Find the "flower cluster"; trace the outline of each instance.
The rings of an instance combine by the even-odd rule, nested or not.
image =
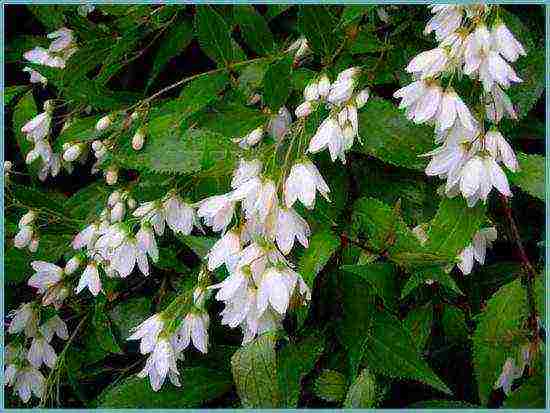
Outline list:
[[[503,365],[501,374],[494,385],[494,389],[502,388],[505,394],[508,395],[511,393],[514,380],[522,377],[526,367],[530,364],[532,356],[529,342],[520,348],[520,360],[518,365],[514,358],[508,357]]]
[[[21,335],[22,339],[18,341],[19,344],[6,346],[5,363],[5,377],[6,385],[13,387],[23,402],[27,403],[33,394],[40,399],[43,395],[45,384],[45,379],[40,369],[43,364],[51,369],[55,366],[57,358],[55,351],[51,344],[54,335],[63,340],[67,340],[69,336],[67,327],[64,321],[56,315],[40,324],[40,313],[37,304],[31,302],[24,304],[10,314],[11,321],[6,332],[13,335]]]
[[[471,207],[481,200],[485,202],[493,187],[505,196],[512,196],[502,164],[512,171],[518,171],[518,164],[513,150],[496,126],[505,115],[515,120],[516,116],[512,103],[504,91],[513,83],[522,82],[509,63],[516,61],[520,55],[525,55],[525,51],[499,17],[495,6],[449,5],[430,6],[434,15],[427,25],[425,33],[435,32],[439,44],[437,48],[421,53],[410,61],[406,69],[416,80],[395,92],[394,97],[401,99],[400,108],[405,108],[407,118],[416,123],[429,123],[435,126],[435,141],[442,146],[424,155],[432,158],[426,169],[426,174],[446,179],[445,194],[451,197],[461,192]],[[452,83],[457,76],[466,75],[482,85],[480,95],[483,111],[474,115],[453,88]],[[484,123],[486,119],[494,124],[485,132]],[[487,21],[495,12],[491,27],[487,28]],[[444,78],[449,79],[444,87]]]
[[[37,212],[33,210],[29,210],[20,218],[18,225],[18,231],[14,238],[14,247],[21,249],[27,247],[30,252],[36,252],[38,248],[39,242],[39,236],[37,228],[33,224],[36,220],[37,216]]]
[[[48,39],[52,39],[51,43],[47,49],[38,46],[31,50],[23,54],[24,58],[31,63],[50,67],[63,69],[67,61],[78,49],[73,35],[73,31],[65,27],[63,27],[47,35]],[[47,84],[47,79],[36,70],[26,66],[23,70],[30,73],[30,79],[31,83],[36,83]]]

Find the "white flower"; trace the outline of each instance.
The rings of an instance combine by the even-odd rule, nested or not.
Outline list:
[[[287,52],[291,52],[295,51],[294,60],[295,63],[298,63],[308,55],[309,55],[311,51],[308,44],[306,37],[301,37],[294,42],[293,42],[287,50]]]
[[[28,212],[23,215],[19,221],[18,224],[19,227],[26,226],[32,224],[35,220],[37,216],[36,212],[32,210],[28,210]]]
[[[369,98],[370,94],[370,92],[368,88],[364,88],[366,89],[363,89],[356,95],[355,100],[355,104],[358,109],[361,109],[367,102]]]
[[[30,79],[28,80],[32,83],[40,83],[44,86],[48,85],[47,84],[47,78],[46,78],[37,71],[29,67],[25,67],[21,70],[30,74]]]
[[[231,188],[235,189],[239,187],[246,182],[251,179],[258,176],[262,169],[262,164],[260,160],[256,159],[249,161],[244,159],[240,159],[239,164],[236,170],[234,171],[231,183]]]
[[[315,202],[315,195],[318,190],[322,196],[329,201],[328,194],[330,190],[323,178],[314,164],[309,161],[304,161],[293,165],[285,184],[284,192],[286,207],[291,208],[298,199],[307,209],[313,209]]]
[[[215,298],[219,301],[225,301],[231,299],[248,284],[248,277],[245,273],[241,268],[237,268],[236,270],[231,272],[230,275],[221,282],[217,284],[212,285],[207,288],[212,289],[218,289],[218,291]]]
[[[270,135],[278,142],[284,138],[288,131],[289,127],[292,122],[292,118],[290,113],[287,108],[283,106],[278,111],[277,115],[271,118],[269,123],[269,127]]]
[[[52,108],[48,100],[44,106],[45,111],[37,115],[29,121],[21,128],[21,132],[25,134],[29,140],[36,142],[40,141],[46,138],[49,133],[51,121],[52,113]]]
[[[308,246],[308,238],[310,235],[310,229],[308,223],[300,215],[295,212],[293,208],[286,209],[281,207],[278,211],[278,215],[276,229],[276,239],[277,245],[283,254],[289,254],[293,247],[295,237],[306,249]]]
[[[161,339],[156,344],[152,353],[147,360],[144,369],[136,376],[143,378],[149,376],[151,386],[154,391],[158,391],[162,386],[167,375],[175,386],[181,386],[178,377],[179,373],[176,364],[176,357],[172,346],[169,341],[165,339]]]
[[[40,47],[36,47],[31,50],[24,53],[23,56],[24,58],[32,63],[43,65],[50,67],[59,68],[63,69],[65,66],[65,61],[62,57],[58,56],[52,56],[47,49]]]
[[[440,5],[432,5],[428,6],[434,15],[423,30],[425,35],[435,32],[437,41],[441,41],[455,31],[461,26],[463,15],[463,6],[457,5],[442,4]]]
[[[108,185],[114,185],[117,183],[118,179],[118,168],[115,166],[111,166],[106,170],[104,174],[105,176],[105,180]]]
[[[66,340],[69,338],[68,330],[66,324],[59,316],[55,315],[49,319],[45,323],[41,325],[39,329],[42,335],[43,335],[47,342],[50,342],[55,334],[61,339]]]
[[[68,275],[73,274],[79,267],[81,263],[80,257],[77,255],[75,255],[67,262],[64,269],[64,273]]]
[[[258,318],[255,313],[251,313],[249,317],[246,318],[241,326],[244,334],[242,344],[245,345],[253,340],[256,336],[268,331],[273,331],[282,328],[282,318],[275,310],[274,312],[269,308],[262,313]]]
[[[427,166],[425,170],[426,175],[431,176],[437,176],[447,179],[446,189],[448,190],[455,186],[460,179],[462,169],[465,163],[472,157],[471,152],[467,143],[457,143],[450,143],[442,146],[422,156],[431,156],[432,158]]]
[[[57,356],[53,348],[43,336],[39,338],[34,338],[31,344],[27,357],[29,361],[34,367],[39,368],[44,364],[51,368],[53,368],[57,360]]]
[[[45,379],[41,372],[38,369],[31,366],[27,366],[21,369],[17,369],[12,365],[9,372],[6,370],[6,379],[11,379],[5,381],[9,385],[13,385],[15,390],[23,402],[27,403],[30,399],[33,393],[37,398],[41,399],[44,391]]]
[[[277,193],[277,188],[275,184],[272,180],[268,179],[263,181],[255,203],[252,209],[252,213],[256,214],[258,218],[260,223],[265,223],[268,216],[277,206],[278,202]]]
[[[25,303],[16,310],[11,313],[12,319],[8,328],[8,333],[12,334],[16,334],[24,330],[25,330],[27,336],[33,335],[37,327],[38,318],[38,314],[35,307],[33,303]]]
[[[436,128],[440,131],[448,129],[457,121],[461,122],[462,126],[466,129],[471,130],[475,130],[477,124],[470,112],[468,108],[452,88],[448,88],[442,95],[440,107],[435,119]]]
[[[33,235],[33,231],[32,227],[26,225],[22,225],[24,226],[19,227],[19,231],[17,233],[14,238],[14,246],[19,249],[26,248],[24,247],[28,246],[31,241]]]
[[[493,227],[482,229],[475,234],[471,244],[470,244],[463,249],[459,255],[457,266],[465,276],[466,275],[470,274],[473,268],[474,260],[478,261],[480,264],[484,264],[485,260],[487,246],[490,247],[497,238],[497,230]]]
[[[485,101],[485,106],[487,119],[488,119],[495,123],[499,123],[505,113],[510,119],[517,119],[517,115],[510,99],[498,84],[495,83],[490,92],[484,95]]]
[[[141,150],[143,147],[145,140],[145,134],[142,128],[138,128],[138,130],[137,130],[132,138],[132,148],[137,151]]]
[[[495,383],[494,386],[495,389],[502,388],[505,394],[508,395],[511,393],[511,389],[514,379],[517,378],[516,375],[517,368],[513,359],[511,358],[507,358],[502,368],[502,371],[499,377]]]
[[[70,146],[67,150],[64,151],[63,155],[63,159],[68,162],[72,162],[78,159],[82,152],[82,146],[78,144]]]
[[[92,249],[99,235],[100,227],[100,223],[92,223],[86,227],[80,232],[76,235],[72,242],[73,249],[77,250],[85,247],[88,249]]]
[[[313,81],[306,86],[303,93],[304,99],[306,101],[315,101],[319,99],[318,85],[317,82]]]
[[[432,120],[439,110],[443,92],[441,86],[436,81],[430,81],[418,80],[396,91],[393,96],[402,99],[398,108],[406,108],[406,115],[408,119],[418,123],[423,123]]]
[[[42,294],[49,288],[60,282],[63,276],[64,272],[62,268],[54,264],[49,263],[42,261],[31,261],[31,266],[36,273],[31,276],[28,281],[28,285],[32,287],[37,288],[39,293]]]
[[[191,312],[186,315],[179,328],[172,339],[173,346],[176,353],[181,351],[188,347],[191,341],[195,348],[205,354],[207,353],[208,343],[208,333],[209,317],[206,312],[195,313]]]
[[[126,340],[141,340],[140,345],[140,353],[145,354],[150,353],[154,348],[160,334],[164,327],[164,322],[160,313],[158,313],[150,317],[135,328],[133,330],[133,334]]]
[[[405,70],[418,78],[424,79],[434,77],[436,76],[445,70],[449,59],[446,51],[442,48],[434,48],[434,49],[422,52],[412,59]]]
[[[335,82],[331,84],[329,93],[327,97],[328,102],[337,105],[341,104],[348,100],[352,97],[354,88],[356,83],[354,77],[350,77],[346,76],[342,78],[339,77]]]
[[[485,147],[497,162],[503,162],[508,169],[515,172],[520,168],[516,158],[514,151],[506,140],[498,130],[491,130],[484,136]]]
[[[211,226],[213,231],[218,232],[224,230],[229,224],[234,213],[235,203],[228,194],[218,195],[207,198],[200,202],[197,215],[205,220],[206,225]]]
[[[194,209],[188,204],[184,202],[176,195],[172,195],[164,202],[163,206],[165,211],[166,223],[175,233],[181,233],[184,235],[189,235],[192,231],[193,225],[196,219]]]
[[[95,9],[95,5],[91,4],[82,4],[78,6],[77,10],[79,15],[85,17],[90,13],[94,11]]]
[[[316,153],[328,147],[331,158],[333,162],[342,155],[344,146],[344,136],[341,128],[337,120],[329,116],[321,124],[312,138],[309,145],[308,150],[309,153]]]
[[[88,288],[92,295],[97,296],[101,290],[102,286],[97,267],[97,263],[93,262],[89,262],[81,276],[78,284],[75,291],[78,295],[84,288]]]
[[[112,119],[110,115],[103,116],[105,117],[100,118],[96,124],[96,130],[100,132],[105,130],[111,125],[112,121]]]
[[[269,303],[275,311],[284,316],[288,307],[291,293],[288,282],[284,279],[288,276],[284,272],[274,267],[269,267],[264,273],[258,287],[257,302],[257,306],[260,313],[263,313],[267,308]]]
[[[28,249],[31,253],[35,253],[38,249],[39,245],[39,239],[35,237],[35,238],[32,239],[28,246]]]
[[[165,224],[165,211],[162,207],[161,203],[157,201],[150,201],[141,204],[138,208],[133,211],[133,216],[142,218],[142,222],[149,222],[154,228],[157,235],[162,236],[164,232]]]
[[[213,271],[221,265],[228,262],[231,257],[239,253],[241,249],[241,245],[239,235],[233,231],[229,231],[212,246],[207,256],[208,260],[208,270]]]
[[[72,30],[65,27],[63,27],[47,35],[48,39],[56,39],[49,45],[49,52],[61,52],[65,51],[73,46],[74,39]]]
[[[125,204],[122,202],[117,202],[113,207],[111,211],[111,222],[114,223],[122,221],[124,217],[125,213]]]
[[[246,149],[256,145],[263,138],[264,132],[264,127],[260,126],[241,138],[234,139],[234,142],[239,144],[240,147]]]
[[[148,276],[149,274],[149,266],[146,254],[138,245],[137,240],[131,236],[126,236],[120,245],[113,250],[110,256],[110,265],[111,269],[116,271],[121,278],[127,277],[133,270],[137,262],[137,264],[139,269],[143,275]]]
[[[313,106],[311,102],[309,101],[305,101],[297,107],[295,111],[295,115],[299,118],[306,117],[313,111]]]
[[[491,29],[491,35],[495,49],[507,60],[510,62],[515,62],[520,55],[525,56],[526,52],[522,45],[509,30],[504,23],[500,22]]]
[[[139,248],[150,256],[153,262],[157,262],[159,257],[159,253],[157,244],[153,232],[148,222],[141,225],[140,229],[136,235],[136,239],[138,243]]]
[[[469,206],[473,206],[480,199],[485,202],[490,191],[494,187],[503,195],[508,196],[512,196],[506,176],[493,157],[487,156],[482,157],[478,155],[467,161],[462,169],[460,179],[460,190],[467,201]]]

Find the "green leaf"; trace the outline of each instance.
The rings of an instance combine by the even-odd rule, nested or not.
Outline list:
[[[344,9],[341,15],[339,24],[343,27],[353,24],[359,23],[363,16],[376,8],[372,5],[347,5]]]
[[[151,72],[147,83],[146,90],[149,90],[156,78],[161,72],[163,68],[170,60],[172,58],[184,51],[190,43],[193,37],[193,26],[190,21],[184,20],[186,21],[178,21],[170,26],[166,33],[162,37],[159,43],[159,47],[155,55]]]
[[[122,351],[115,338],[111,329],[111,323],[106,313],[105,307],[106,305],[106,300],[105,296],[102,296],[96,300],[92,325],[95,331],[97,343],[102,349],[108,352],[113,353],[121,354]]]
[[[518,152],[516,155],[519,163],[520,169],[517,173],[508,172],[508,176],[512,184],[520,187],[524,191],[533,196],[538,198],[544,202],[545,198],[545,157],[540,155],[535,155]]]
[[[313,288],[315,278],[317,275],[324,267],[332,256],[340,246],[340,239],[333,233],[329,229],[315,234],[310,238],[308,247],[304,252],[299,261],[298,268],[301,275],[310,288]]]
[[[546,407],[545,377],[543,373],[539,371],[532,377],[527,380],[504,401],[504,408],[509,409],[542,409]]]
[[[17,99],[21,94],[29,89],[29,86],[25,85],[19,85],[17,86],[9,86],[4,89],[4,104],[6,107],[16,102]]]
[[[217,240],[217,238],[211,237],[201,236],[185,235],[177,234],[178,238],[186,245],[199,257],[204,259],[214,244]]]
[[[103,116],[100,115],[94,115],[73,119],[67,128],[63,129],[60,133],[54,144],[55,148],[61,151],[64,144],[71,142],[89,142],[98,138],[102,134],[96,130],[97,121]]]
[[[326,7],[320,5],[315,7],[307,6],[300,6],[298,16],[298,27],[300,31],[306,38],[310,46],[313,51],[320,54],[325,57],[329,57],[334,51],[338,43],[338,36],[332,31],[335,26],[335,21]]]
[[[473,337],[474,368],[478,384],[479,395],[482,405],[487,405],[491,391],[502,370],[503,365],[508,357],[514,357],[519,346],[525,342],[523,324],[528,315],[527,297],[526,292],[519,279],[500,288],[487,303],[486,308],[477,318],[478,324]]]
[[[333,370],[323,370],[319,376],[315,381],[314,386],[314,391],[316,396],[326,401],[333,402],[337,402],[343,400],[346,394],[347,386],[345,375]]]
[[[380,396],[375,376],[368,371],[368,369],[364,369],[356,379],[351,384],[344,402],[344,408],[373,408],[377,406]]]
[[[264,18],[259,14],[252,5],[235,5],[233,9],[234,18],[238,24],[246,42],[251,49],[260,55],[266,55],[273,51],[275,45],[273,36]]]
[[[63,13],[64,6],[54,5],[38,5],[34,6],[27,6],[31,12],[44,26],[48,32],[52,32],[64,26],[65,24],[65,17]]]
[[[402,290],[401,294],[401,298],[404,298],[417,288],[423,285],[428,284],[428,285],[435,281],[436,282],[447,290],[459,295],[464,295],[464,294],[449,273],[439,266],[437,265],[427,265],[423,266],[419,266],[412,269],[412,274],[407,281]]]
[[[426,125],[418,126],[407,120],[405,116],[389,101],[378,98],[372,98],[359,115],[359,133],[363,141],[363,146],[356,145],[355,150],[368,154],[394,165],[410,169],[422,170],[426,165],[426,160],[417,156],[433,149],[433,129]]]
[[[10,185],[11,193],[13,197],[26,207],[37,209],[45,209],[59,214],[63,217],[66,212],[64,208],[64,204],[66,199],[64,195],[58,192],[48,191],[17,184],[12,182]]]
[[[438,390],[448,394],[453,394],[447,386],[431,369],[427,363],[422,359],[417,350],[413,339],[403,327],[400,321],[395,317],[383,312],[376,312],[374,320],[373,328],[364,352],[364,357],[369,368],[391,378],[401,378],[415,380],[429,385]]]
[[[447,256],[451,260],[455,258],[467,245],[471,243],[475,234],[480,228],[485,220],[485,206],[480,203],[476,206],[471,208],[467,206],[466,202],[461,196],[453,198],[443,198],[441,202],[437,213],[430,225],[426,247],[428,249],[436,254]]]
[[[275,18],[286,11],[287,10],[292,7],[292,5],[274,4],[271,4],[267,5],[267,10],[264,16],[267,20],[271,20]]]
[[[422,353],[426,345],[431,333],[433,321],[433,307],[431,302],[425,305],[417,307],[411,310],[403,321],[403,325],[413,339],[417,347],[418,352]]]
[[[292,58],[287,56],[270,65],[264,77],[264,99],[267,106],[274,112],[278,111],[279,108],[284,105],[290,94],[290,82],[292,71]]]
[[[468,403],[464,401],[448,400],[427,400],[423,401],[417,402],[408,406],[409,408],[422,409],[466,409],[464,408],[471,409],[479,408],[479,406]]]
[[[379,52],[388,49],[388,45],[387,45],[380,41],[376,35],[373,32],[365,30],[360,30],[350,47],[350,52],[353,54],[359,54]]]
[[[216,100],[218,96],[225,88],[229,82],[229,77],[226,71],[220,72],[202,74],[187,84],[182,91],[177,101],[170,108],[181,111],[182,118],[188,117],[202,109]]]
[[[370,263],[372,264],[360,265],[345,265],[340,268],[343,270],[357,275],[367,282],[370,288],[372,288],[374,293],[382,298],[385,306],[389,307],[391,309],[395,309],[396,303],[396,299],[398,295],[396,275],[396,267],[390,263]]]
[[[324,338],[318,334],[314,334],[298,342],[288,344],[281,350],[277,353],[277,373],[279,388],[281,393],[282,407],[289,408],[295,408],[297,407],[301,389],[301,381],[305,375],[309,373],[314,367],[324,348]]]
[[[534,286],[534,292],[536,304],[537,314],[541,319],[544,323],[546,316],[545,306],[546,300],[545,284],[544,280],[545,280],[543,273],[535,279]]]
[[[208,56],[213,60],[217,62],[219,66],[226,66],[234,60],[234,49],[229,28],[224,19],[216,12],[212,6],[204,5],[196,6],[195,23],[195,30],[201,47]]]
[[[467,339],[469,334],[464,312],[459,308],[449,305],[444,305],[441,321],[445,337],[452,342],[463,342]]]
[[[280,407],[281,403],[281,396],[278,385],[276,353],[275,350],[276,339],[274,335],[270,334],[265,334],[239,349],[231,358],[231,362],[233,378],[239,397],[244,408],[273,408]]]
[[[19,146],[19,150],[23,159],[25,159],[26,155],[33,147],[33,143],[28,141],[24,134],[21,132],[21,128],[30,120],[37,115],[37,108],[33,97],[32,90],[29,91],[19,100],[14,109],[13,118],[13,128],[17,144]]]
[[[101,182],[95,182],[79,190],[66,200],[65,204],[65,209],[71,216],[84,222],[89,222],[99,215],[106,205],[107,199],[110,195],[111,191],[104,182],[100,181]]]
[[[176,409],[199,407],[205,402],[220,397],[231,389],[231,379],[227,372],[199,367],[181,369],[180,380],[182,387],[176,387],[166,381],[160,391],[153,391],[147,378],[130,377],[114,387],[109,388],[101,394],[98,400],[98,407],[105,408],[178,408]]]
[[[118,330],[121,340],[125,341],[131,334],[131,330],[137,326],[151,315],[151,299],[147,297],[135,297],[122,302],[115,306],[109,313],[110,318],[114,327]]]

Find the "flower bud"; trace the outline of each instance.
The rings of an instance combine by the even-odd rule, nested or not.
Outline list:
[[[135,209],[137,205],[136,200],[134,198],[130,197],[127,200],[127,205],[129,209]]]
[[[35,253],[38,249],[39,243],[39,239],[37,238],[33,238],[30,243],[29,242],[28,248],[31,253]]]
[[[7,173],[11,171],[13,166],[13,165],[11,161],[4,161],[4,172]]]
[[[303,96],[306,101],[314,101],[319,99],[319,97],[318,84],[315,82],[311,82],[313,83],[308,84],[304,90]]]
[[[25,161],[28,165],[32,164],[35,160],[37,160],[40,155],[38,151],[34,149],[32,149],[27,153]]]
[[[104,145],[102,141],[98,140],[96,140],[92,142],[92,148],[94,151],[95,152],[102,151],[100,150],[104,149]]]
[[[305,101],[307,102],[304,102],[296,108],[295,113],[298,118],[306,117],[307,116],[311,113],[313,108],[311,102],[309,101]]]
[[[145,137],[145,135],[142,128],[138,128],[132,139],[132,148],[137,151],[141,150],[143,148]]]
[[[105,179],[107,184],[109,185],[113,185],[117,183],[118,179],[118,168],[114,167],[110,167],[106,172],[105,175]]]
[[[14,246],[19,249],[21,249],[27,246],[31,241],[33,234],[33,229],[29,226],[22,226],[14,238]]]
[[[72,145],[68,142],[67,142],[65,143],[64,143],[62,147],[63,151],[64,151],[68,150],[71,146]]]
[[[33,223],[36,218],[36,212],[32,211],[34,210],[29,210],[27,213],[22,216],[19,222],[19,227],[27,226]]]
[[[108,198],[107,205],[112,208],[116,204],[120,201],[122,197],[119,191],[115,191],[111,193]]]
[[[125,207],[123,202],[117,202],[114,206],[111,212],[111,223],[123,221],[121,220],[123,219],[125,212]]]
[[[78,144],[76,144],[71,146],[66,150],[65,151],[63,155],[63,159],[68,162],[72,162],[78,159],[82,152],[82,146]]]
[[[320,79],[318,83],[318,92],[321,97],[325,97],[329,95],[330,89],[330,81],[327,75],[323,74]]]
[[[138,120],[139,118],[139,112],[135,111],[130,115],[130,118],[132,122]]]
[[[365,88],[358,93],[355,98],[355,102],[358,109],[362,108],[367,102],[370,96],[368,88]]]
[[[65,274],[69,275],[75,272],[79,267],[81,263],[80,258],[76,255],[75,255],[66,263],[64,271],[65,271]]]
[[[110,115],[107,115],[98,120],[98,121],[96,125],[96,130],[99,131],[103,131],[105,130],[111,125],[112,121]]]

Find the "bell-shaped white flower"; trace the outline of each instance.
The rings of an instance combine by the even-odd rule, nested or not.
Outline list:
[[[328,116],[321,124],[312,138],[309,145],[308,150],[309,153],[316,153],[321,151],[328,147],[331,158],[333,162],[340,157],[343,152],[344,144],[344,137],[343,132],[336,118]]]
[[[111,221],[112,223],[121,222],[123,219],[126,211],[125,204],[122,202],[117,202],[113,207],[111,211]]]
[[[157,262],[159,257],[159,253],[157,244],[154,235],[153,231],[148,223],[141,224],[141,227],[136,235],[136,239],[138,243],[139,248],[143,251],[149,255],[153,262]]]
[[[72,162],[78,159],[82,152],[82,146],[78,144],[69,147],[63,154],[63,159],[68,162]]]
[[[432,5],[428,6],[434,15],[430,20],[423,31],[425,35],[435,32],[437,41],[442,40],[457,30],[461,25],[463,17],[463,6],[459,5],[442,4],[440,5]]]
[[[234,213],[235,203],[227,193],[223,195],[218,195],[207,198],[200,202],[197,214],[199,217],[203,218],[206,224],[212,228],[212,230],[216,232],[223,231],[230,223]]]
[[[133,216],[141,218],[143,222],[149,222],[154,228],[157,235],[162,236],[164,232],[165,224],[165,211],[162,205],[159,201],[149,201],[141,204],[138,208],[134,210],[132,214]]]
[[[229,276],[219,283],[212,285],[207,288],[212,289],[218,289],[216,296],[217,301],[224,301],[232,299],[241,289],[245,288],[248,284],[248,272],[249,270],[241,268],[237,268],[235,271],[231,271]]]
[[[243,331],[243,338],[242,345],[245,345],[249,343],[257,336],[269,331],[275,331],[282,328],[282,316],[275,311],[268,308],[259,316],[257,316],[257,312],[251,312],[241,327]]]
[[[203,311],[198,312],[189,312],[186,316],[172,339],[172,343],[175,351],[177,353],[187,348],[191,342],[196,349],[205,354],[207,353],[208,345],[208,333],[209,317],[207,313]]]
[[[23,56],[24,58],[32,63],[38,64],[61,69],[65,67],[65,61],[62,57],[58,56],[52,56],[48,50],[42,47],[37,46],[31,50],[24,53]]]
[[[147,354],[154,350],[154,348],[158,340],[159,335],[164,327],[164,321],[161,314],[159,313],[152,316],[133,329],[133,334],[128,337],[127,340],[141,340],[140,345],[140,350],[141,354]]]
[[[180,233],[184,235],[189,235],[192,231],[193,225],[196,219],[194,209],[188,204],[184,202],[176,195],[172,195],[164,202],[163,206],[165,211],[166,223],[175,233]]]
[[[22,216],[19,221],[18,223],[18,227],[25,226],[32,224],[35,220],[37,216],[36,212],[32,210],[30,210]]]
[[[46,86],[48,81],[46,77],[45,77],[37,71],[29,67],[25,67],[21,70],[30,74],[30,79],[28,80],[32,83],[39,83],[43,85],[41,86]]]
[[[271,118],[269,124],[269,130],[270,134],[275,141],[279,142],[283,140],[289,129],[289,127],[292,122],[292,118],[290,113],[287,108],[283,106],[278,111],[277,115]]]
[[[481,156],[477,155],[467,161],[462,169],[460,179],[460,190],[467,201],[469,206],[473,206],[480,199],[485,202],[490,191],[494,187],[503,195],[508,196],[512,196],[506,176],[493,157],[489,156]]]
[[[468,108],[452,88],[448,88],[442,95],[440,107],[435,119],[436,128],[441,131],[448,129],[457,121],[461,123],[463,127],[469,130],[473,130],[476,128],[477,124],[470,112]]]
[[[52,108],[50,102],[51,101],[47,101],[44,106],[45,111],[37,115],[29,121],[21,128],[21,132],[25,134],[29,140],[36,142],[40,141],[46,138],[49,134],[52,115]]]
[[[244,159],[240,159],[239,164],[236,170],[234,171],[231,183],[231,188],[235,189],[239,187],[246,182],[251,179],[258,176],[262,169],[262,164],[260,160],[256,159],[249,161]]]
[[[100,118],[96,124],[96,130],[100,132],[104,131],[105,130],[110,126],[112,122],[112,118],[111,115],[107,115],[101,118]]]
[[[320,97],[325,98],[329,95],[331,86],[331,83],[329,78],[326,74],[322,74],[318,81],[317,86],[317,90]]]
[[[239,235],[233,231],[228,231],[214,244],[207,255],[208,263],[208,270],[213,271],[223,264],[227,263],[231,257],[239,253],[241,249],[241,241]]]
[[[485,147],[495,159],[498,162],[503,162],[508,169],[515,172],[520,168],[514,152],[510,145],[498,130],[491,130],[484,136]]]
[[[278,213],[276,232],[276,242],[278,247],[284,255],[289,254],[293,247],[295,238],[306,249],[308,246],[308,238],[310,235],[310,229],[308,223],[292,208],[279,208]]]
[[[311,50],[307,41],[306,37],[301,37],[293,42],[287,50],[287,52],[295,52],[294,59],[294,64],[298,64],[310,54],[311,54]]]
[[[413,58],[408,65],[405,70],[418,78],[424,79],[434,77],[438,75],[445,70],[449,60],[449,58],[446,50],[438,47],[427,51],[422,52]]]
[[[408,119],[418,123],[423,123],[432,120],[439,110],[440,105],[443,93],[441,86],[435,81],[430,81],[418,80],[396,91],[393,96],[402,99],[398,108],[406,108],[406,115]]]
[[[285,315],[289,304],[291,291],[289,291],[289,286],[285,278],[287,275],[282,271],[274,267],[270,267],[264,273],[258,287],[257,306],[260,313],[263,313],[267,308],[268,304],[281,315]]]
[[[149,376],[151,386],[154,391],[158,391],[162,387],[167,375],[175,386],[181,386],[178,377],[179,373],[176,364],[176,357],[171,343],[166,339],[161,339],[156,344],[153,352],[147,360],[144,369],[136,376],[143,378]]]
[[[139,269],[143,275],[148,276],[149,274],[149,266],[146,253],[140,248],[136,239],[131,236],[127,236],[118,247],[113,250],[110,259],[110,268],[118,273],[121,278],[127,277],[133,270],[137,262],[137,264]]]
[[[28,402],[33,394],[40,399],[42,398],[45,386],[45,379],[40,370],[32,366],[28,366],[18,369],[14,366],[5,372],[6,378],[6,384],[13,385],[15,391],[24,403]]]
[[[100,225],[99,223],[92,223],[86,227],[75,236],[72,242],[73,249],[77,250],[85,247],[88,249],[92,249],[94,244],[97,239],[99,235]]]
[[[510,62],[515,62],[520,55],[525,57],[526,52],[521,43],[517,40],[504,23],[500,21],[496,25],[492,27],[491,35],[495,49],[507,60]]]
[[[511,119],[517,119],[517,115],[511,100],[498,84],[495,83],[490,93],[484,94],[485,102],[485,106],[487,119],[488,119],[495,123],[499,123],[505,114]]]
[[[32,287],[37,288],[39,293],[42,294],[49,288],[60,282],[63,276],[64,272],[62,268],[54,264],[42,261],[31,261],[31,266],[35,272],[28,280],[28,285]]]
[[[344,103],[352,97],[354,89],[356,83],[354,77],[344,77],[336,80],[330,87],[330,91],[327,97],[328,102],[337,105]]]
[[[364,88],[366,89],[362,89],[356,96],[355,99],[355,103],[357,108],[360,109],[366,104],[369,98],[370,94],[370,90],[368,88]]]
[[[507,358],[502,368],[502,371],[500,375],[494,385],[494,389],[502,388],[505,394],[508,395],[512,392],[512,385],[515,378],[517,378],[516,375],[517,368],[515,364],[514,359],[510,358]]]
[[[40,368],[43,363],[48,367],[53,368],[57,360],[57,356],[53,348],[44,337],[35,338],[35,337],[32,342],[27,357],[30,363],[36,368]]]
[[[19,227],[19,231],[16,234],[14,238],[14,246],[19,249],[21,249],[27,247],[31,241],[34,233],[33,228],[30,226],[24,225]]]
[[[59,53],[60,52],[65,51],[73,46],[74,40],[73,31],[65,27],[63,27],[47,35],[48,39],[56,39],[50,44],[49,49],[50,52],[55,52]]]
[[[313,209],[315,202],[315,196],[317,191],[330,202],[328,195],[330,189],[314,164],[307,160],[296,164],[292,167],[284,187],[285,202],[287,207],[291,208],[298,199],[307,209]]]
[[[297,107],[295,111],[295,115],[299,118],[306,117],[310,115],[314,109],[314,105],[309,101],[305,101]]]
[[[43,324],[39,328],[40,332],[46,340],[48,342],[50,342],[55,334],[61,339],[66,340],[69,338],[68,329],[66,324],[59,316],[55,315],[49,319]]]
[[[97,267],[97,263],[91,260],[87,265],[81,276],[78,284],[75,290],[78,295],[84,288],[88,288],[92,295],[97,296],[102,288],[102,284],[99,276],[99,272]]]
[[[304,99],[306,101],[314,101],[319,99],[318,85],[316,81],[313,81],[306,86],[303,93]]]
[[[25,303],[16,310],[10,313],[12,319],[8,328],[7,332],[11,334],[16,334],[25,331],[27,336],[31,336],[35,331],[37,327],[38,318],[38,314],[35,307],[34,303]]]
[[[264,135],[264,129],[262,125],[241,138],[238,138],[233,141],[236,143],[238,143],[241,148],[247,149],[254,146],[260,142]]]

